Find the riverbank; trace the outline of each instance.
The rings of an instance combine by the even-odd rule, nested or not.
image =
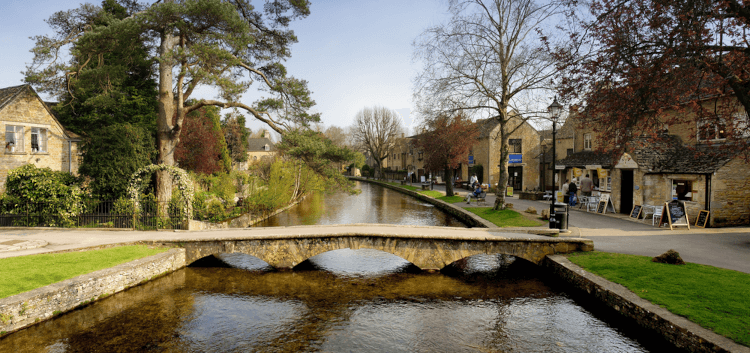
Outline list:
[[[387,182],[357,177],[349,177],[350,179],[379,185],[408,195],[431,204],[445,212],[461,220],[468,225],[472,227],[493,228],[500,228],[493,223],[483,218],[476,214],[454,204],[443,201],[428,195],[421,190],[411,190],[407,188]],[[558,229],[550,229],[546,226],[540,226],[536,227],[511,227],[501,228],[505,231],[512,233],[523,233],[550,236],[556,236],[560,233]],[[434,193],[440,191],[430,190]],[[444,191],[439,194],[445,195]]]

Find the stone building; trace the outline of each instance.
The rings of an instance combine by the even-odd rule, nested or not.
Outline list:
[[[22,85],[0,89],[0,123],[4,132],[2,144],[5,152],[0,156],[0,191],[4,191],[8,172],[13,169],[26,164],[32,164],[41,168],[48,167],[52,170],[70,172],[77,175],[79,163],[79,154],[78,145],[80,141],[80,137],[64,128],[30,85]]]
[[[268,159],[272,158],[278,154],[278,150],[271,138],[270,132],[266,130],[262,130],[260,138],[248,138],[247,162],[240,166],[239,170],[246,170],[248,166],[252,165],[265,158]]]
[[[509,177],[508,186],[512,186],[515,190],[534,190],[540,188],[540,155],[542,150],[540,143],[540,134],[533,126],[519,118],[513,118],[506,127],[507,131],[511,131],[509,138],[509,156],[508,171]],[[480,136],[470,153],[470,160],[475,164],[483,165],[483,174],[480,178],[483,183],[495,187],[499,179],[500,145],[500,123],[494,119],[485,119],[477,122],[480,126]],[[466,167],[462,168],[462,180],[468,180],[468,162]]]
[[[642,137],[636,137],[618,154],[613,153],[607,141],[603,141],[593,127],[578,122],[575,134],[574,153],[558,160],[556,164],[566,166],[565,175],[572,179],[576,171],[590,174],[599,192],[609,194],[617,212],[626,214],[631,212],[634,205],[647,205],[662,206],[665,202],[675,199],[684,201],[691,225],[701,210],[709,210],[708,225],[715,227],[750,224],[750,177],[750,165],[740,155],[719,148],[726,140],[725,127],[715,127],[710,135],[706,134],[705,123],[691,113],[684,113],[672,126],[665,124],[658,142]],[[747,124],[747,114],[733,98],[707,99],[703,104],[729,105],[735,113],[726,120],[726,124]],[[668,110],[664,115],[678,114]]]

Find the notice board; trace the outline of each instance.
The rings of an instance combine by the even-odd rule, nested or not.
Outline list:
[[[665,202],[665,207],[662,218],[663,219],[665,215],[670,226],[670,229],[672,229],[676,226],[687,226],[689,230],[690,228],[689,220],[686,211],[684,202],[679,200],[674,200],[669,202]]]
[[[642,210],[642,206],[640,205],[634,205],[632,210],[630,214],[630,218],[633,218],[638,219],[640,216]]]
[[[695,224],[696,227],[705,228],[707,223],[708,218],[710,211],[705,210],[701,210]]]

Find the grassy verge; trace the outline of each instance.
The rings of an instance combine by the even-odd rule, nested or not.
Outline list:
[[[97,250],[52,254],[42,254],[8,258],[0,259],[0,298],[3,298],[28,291],[78,276],[114,266],[134,260],[167,251],[167,248],[150,248],[146,246],[123,246]]]
[[[545,223],[541,221],[532,220],[525,217],[518,212],[509,209],[501,210],[493,210],[492,207],[470,207],[464,209],[475,214],[493,223],[499,227],[532,227],[544,225]]]
[[[465,202],[465,197],[457,196],[449,196],[451,197],[445,196],[437,197],[437,199],[438,199],[448,203],[452,203]]]
[[[573,254],[569,256],[570,261],[593,273],[624,286],[641,297],[668,310],[745,346],[750,346],[750,274],[703,265],[689,263],[685,265],[670,265],[651,262],[651,257],[595,252]]]

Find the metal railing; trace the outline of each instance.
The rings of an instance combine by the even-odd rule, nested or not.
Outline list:
[[[126,228],[140,230],[167,229],[187,229],[188,217],[185,207],[177,202],[161,202],[153,200],[141,200],[136,208],[134,202],[127,200],[112,201],[108,200],[84,200],[71,204],[53,201],[39,202],[22,202],[5,199],[0,201],[0,227],[67,227],[90,228]]]

